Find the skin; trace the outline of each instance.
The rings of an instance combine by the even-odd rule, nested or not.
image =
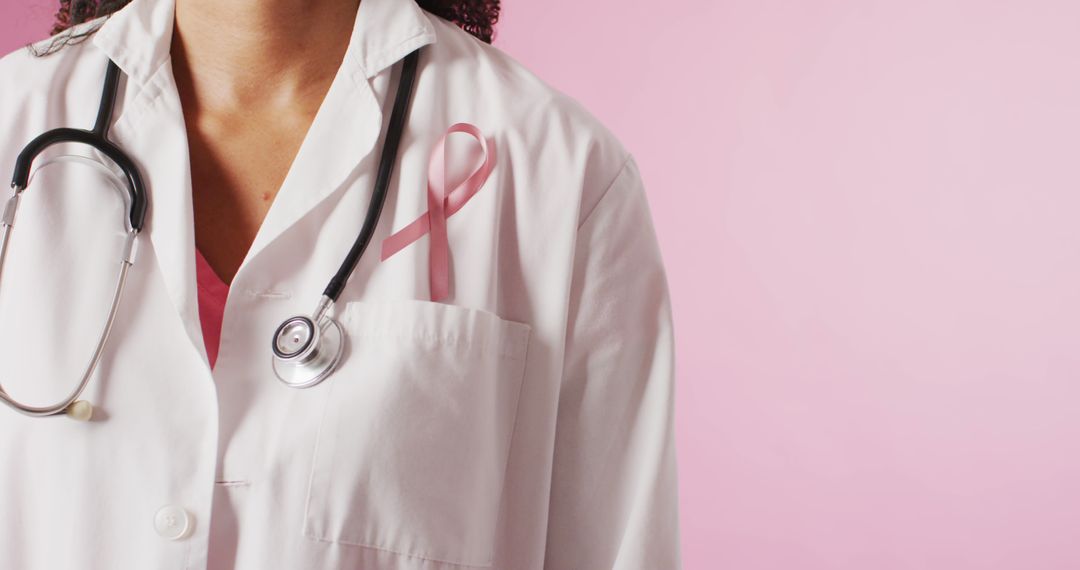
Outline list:
[[[192,178],[196,244],[216,273],[230,285],[293,161],[343,59],[360,0],[177,0],[171,57],[188,133]]]

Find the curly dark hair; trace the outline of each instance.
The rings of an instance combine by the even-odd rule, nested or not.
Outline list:
[[[500,0],[416,0],[417,4],[426,11],[453,22],[472,35],[484,42],[491,43],[495,33],[495,28],[500,12]],[[72,27],[91,20],[114,13],[128,4],[131,0],[61,0],[51,32],[53,39],[44,50],[35,50],[36,55],[46,55],[59,49],[68,44],[77,42],[93,33],[97,27],[77,33],[73,33]]]

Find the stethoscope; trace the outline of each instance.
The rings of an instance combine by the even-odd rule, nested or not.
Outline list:
[[[271,346],[273,371],[280,381],[291,388],[307,388],[320,383],[334,371],[342,356],[345,337],[341,326],[327,314],[339,297],[370,241],[384,204],[397,153],[414,84],[419,48],[405,56],[381,154],[372,196],[362,228],[344,260],[325,288],[312,315],[296,315],[285,320],[274,331]],[[146,186],[134,162],[118,147],[108,140],[108,130],[112,117],[121,70],[111,59],[107,68],[103,91],[94,127],[90,130],[60,128],[47,131],[31,141],[17,157],[12,184],[15,194],[8,200],[0,221],[0,275],[3,267],[21,193],[28,187],[33,160],[51,145],[70,142],[86,144],[101,152],[119,167],[123,174],[126,188],[125,200],[129,207],[125,222],[127,232],[122,251],[120,267],[108,315],[92,357],[75,389],[62,402],[46,406],[31,406],[15,401],[0,385],[0,400],[20,413],[36,417],[64,414],[79,420],[89,420],[94,409],[90,403],[79,398],[87,385],[101,357],[114,321],[130,267],[135,263],[138,236],[144,225],[148,198]]]

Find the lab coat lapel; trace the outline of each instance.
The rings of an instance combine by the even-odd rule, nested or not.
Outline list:
[[[166,288],[189,338],[196,347],[201,347],[203,342],[197,310],[197,294],[195,274],[194,232],[189,153],[185,122],[168,55],[171,41],[174,0],[134,0],[129,6],[112,16],[94,37],[94,42],[126,73],[109,138],[128,153],[138,166],[147,183],[149,208],[141,239],[150,241]],[[141,260],[145,271],[150,269],[145,254]]]
[[[379,102],[363,78],[340,72],[335,78],[306,135],[297,154],[260,227],[240,269],[241,273],[271,243],[302,218],[319,203],[343,185],[357,166],[371,159],[379,135],[383,117]],[[360,188],[359,191],[370,193],[370,188]]]
[[[435,41],[434,27],[414,0],[361,0],[345,57],[255,238],[237,274],[238,281],[258,254],[338,189],[348,187],[354,176],[363,183],[359,189],[369,196],[378,158],[376,146],[392,100],[389,68],[411,51]],[[94,42],[139,86],[130,108],[124,107],[116,128],[130,141],[125,148],[138,149],[135,160],[149,172],[151,209],[147,225],[179,312],[185,316],[198,314],[194,291],[194,244],[189,157],[184,119],[172,71],[170,53],[174,20],[175,0],[133,0],[95,32]],[[201,339],[200,330],[189,331],[193,338]],[[187,319],[188,329],[199,329]],[[363,212],[358,212],[357,223],[363,219]]]
[[[414,49],[435,42],[434,27],[413,0],[361,0],[344,59],[287,175],[240,269],[241,272],[271,243],[304,217],[321,202],[339,189],[350,187],[356,175],[362,183],[355,191],[364,192],[364,204],[370,198],[380,150],[375,147],[391,107],[394,87],[389,81],[391,73],[379,75]],[[365,213],[357,211],[358,231]]]
[[[153,242],[170,294],[194,342],[201,343],[195,285],[194,236],[189,153],[183,114],[171,68],[170,48],[174,21],[175,0],[135,0],[108,19],[92,40],[127,74],[132,100],[123,102],[113,132],[117,142],[131,154],[149,180],[150,206],[146,230]],[[360,190],[370,197],[377,160],[376,145],[393,96],[389,68],[408,53],[435,40],[434,26],[413,0],[361,0],[344,59],[236,276],[238,281],[257,256],[321,202],[363,172]],[[357,212],[358,225],[364,212]]]

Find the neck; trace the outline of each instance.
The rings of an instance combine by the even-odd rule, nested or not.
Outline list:
[[[357,12],[359,0],[176,0],[172,54],[174,73],[178,83],[185,84],[205,110],[271,106],[293,106],[300,100],[320,101],[342,62]]]

